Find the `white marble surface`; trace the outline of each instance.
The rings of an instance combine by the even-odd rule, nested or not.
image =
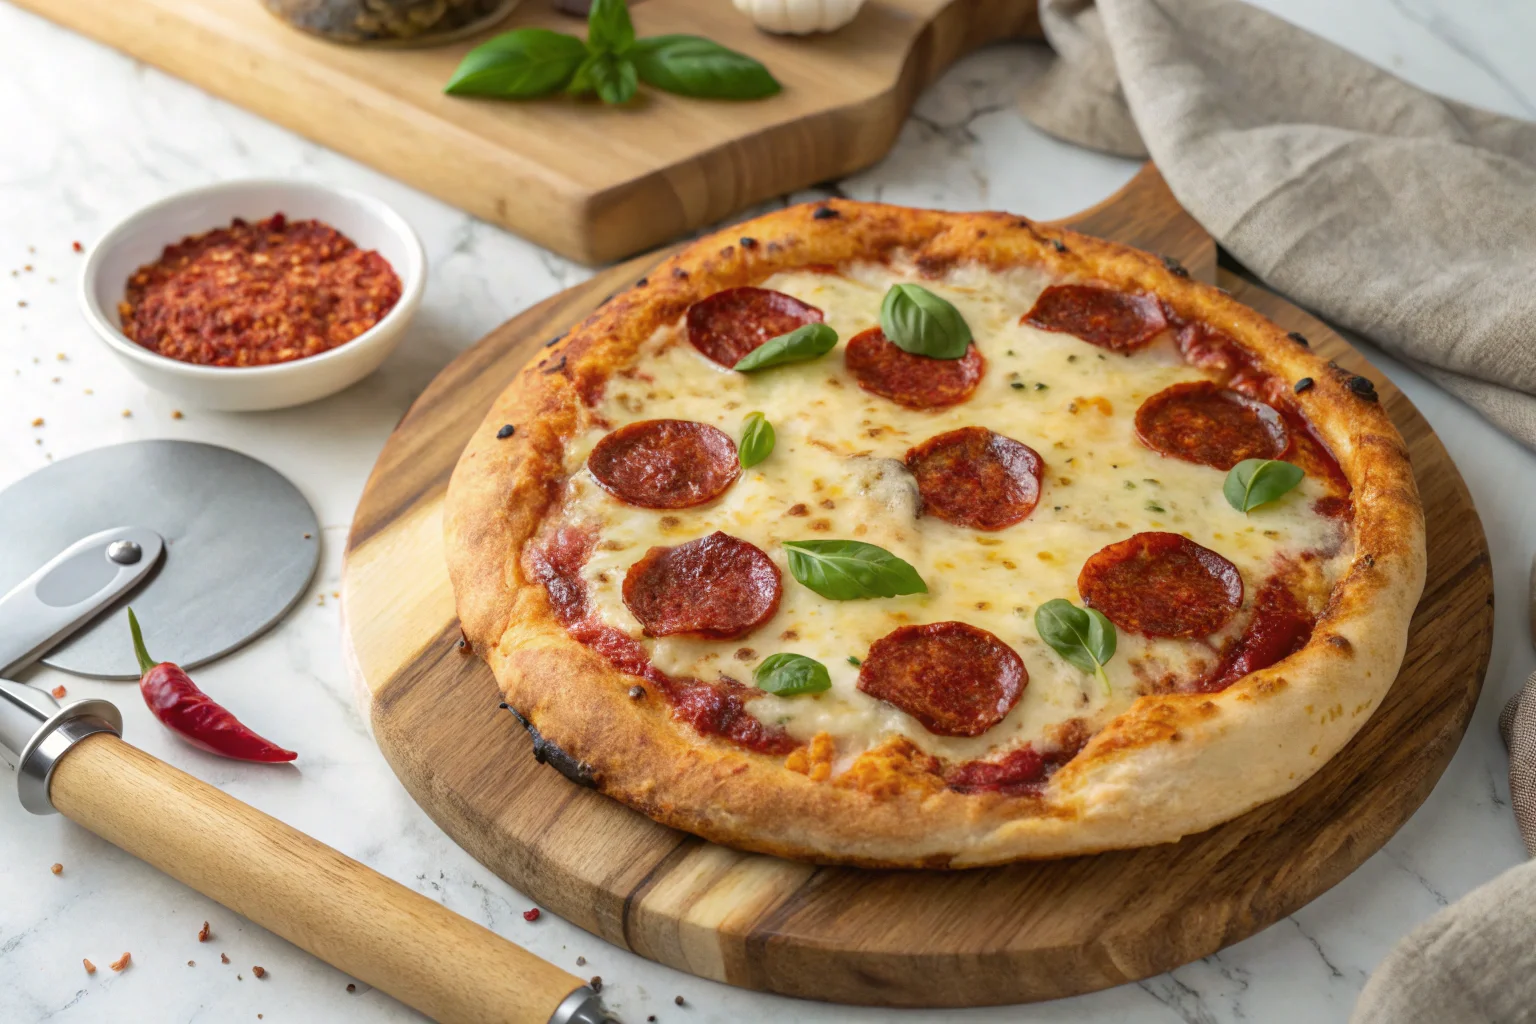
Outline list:
[[[1480,707],[1453,763],[1425,805],[1387,846],[1329,894],[1251,939],[1158,979],[1052,1004],[938,1013],[850,1009],[737,991],[643,961],[547,915],[532,925],[519,916],[530,903],[453,845],[407,797],[374,747],[353,704],[339,649],[336,589],[344,530],[377,450],[409,401],[450,357],[510,315],[583,277],[586,271],[122,56],[0,3],[0,485],[56,459],[118,440],[176,436],[232,446],[264,459],[293,479],[318,509],[324,528],[324,565],[311,596],[268,637],[199,675],[256,727],[302,752],[299,771],[277,771],[216,760],[185,747],[155,724],[130,688],[35,671],[33,681],[119,701],[132,741],[577,972],[603,975],[609,1006],[631,1024],[653,1013],[662,1021],[1137,1021],[1198,1023],[1344,1021],[1364,980],[1396,939],[1425,917],[1524,857],[1507,805],[1506,760],[1494,730],[1497,708],[1534,666],[1523,623],[1524,572],[1536,543],[1536,459],[1393,360],[1374,356],[1438,429],[1470,485],[1488,532],[1499,587],[1496,644]],[[227,177],[283,175],[356,185],[393,203],[422,233],[432,269],[425,305],[406,342],[379,374],[344,394],[303,409],[263,415],[173,414],[173,404],[133,381],[92,338],[74,304],[75,239],[89,242],[118,216],[174,190]],[[57,817],[33,818],[7,796],[0,799],[0,1021],[402,1021],[420,1018],[376,991],[345,992],[347,978]],[[1134,170],[1132,164],[1074,150],[1037,135],[1014,112],[1011,97],[1040,54],[1024,45],[997,47],[966,60],[925,95],[888,160],[840,184],[848,196],[954,208],[1001,207],[1044,218],[1066,214],[1108,194]],[[1535,9],[1512,0],[1268,0],[1269,7],[1432,89],[1510,113],[1536,117]],[[104,966],[127,949],[134,965],[117,975]],[[207,918],[215,939],[201,946],[194,935]],[[88,978],[82,956],[103,968]]]

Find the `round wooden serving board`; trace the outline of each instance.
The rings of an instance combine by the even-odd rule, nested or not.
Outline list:
[[[353,668],[380,747],[409,792],[458,843],[522,892],[603,939],[682,970],[731,984],[819,1000],[909,1006],[963,1006],[1042,1000],[1096,990],[1163,972],[1231,944],[1286,916],[1335,884],[1384,844],[1426,797],[1457,747],[1478,696],[1492,641],[1492,586],[1486,542],[1472,500],[1443,446],[1410,402],[1325,325],[1269,293],[1215,267],[1215,248],[1150,167],[1116,197],[1070,221],[1074,227],[1177,258],[1289,329],[1304,331],[1321,353],[1375,379],[1387,408],[1409,443],[1428,521],[1428,577],[1400,675],[1380,709],[1343,751],[1294,793],[1219,827],[1168,846],[954,873],[826,868],[735,851],[666,828],[536,762],[528,736],[499,704],[498,686],[480,659],[463,655],[441,547],[440,507],[453,464],[494,397],[539,346],[646,271],[656,254],[611,269],[511,320],[454,361],[417,400],[387,443],[363,494],[350,535],[343,578],[346,635]]]

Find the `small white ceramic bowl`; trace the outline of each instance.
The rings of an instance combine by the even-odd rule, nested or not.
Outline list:
[[[91,248],[82,271],[80,297],[86,317],[98,335],[131,372],[149,386],[202,408],[231,411],[270,410],[303,404],[338,392],[375,371],[395,347],[419,305],[427,273],[422,245],[406,220],[380,200],[348,189],[300,181],[248,180],[223,183],[178,193],[138,211],[113,227]],[[119,328],[118,304],[124,297],[128,277],[141,266],[158,260],[164,247],[192,235],[227,226],[237,217],[253,222],[281,212],[290,220],[318,219],[335,228],[363,249],[377,250],[392,266],[403,285],[400,300],[380,322],[353,340],[321,354],[282,363],[251,367],[222,367],[198,365],[165,357],[129,340]]]

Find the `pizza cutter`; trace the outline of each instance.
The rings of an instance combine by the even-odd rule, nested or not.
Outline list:
[[[122,741],[122,716],[110,701],[86,698],[62,706],[41,689],[0,677],[0,758],[17,773],[19,801],[32,814],[62,813],[93,832],[336,967],[440,1021],[531,1024],[600,1024],[607,1019],[595,992],[581,980],[350,858]],[[113,629],[126,596],[146,606],[187,594],[179,613],[160,616],[177,624],[165,638],[195,664],[237,647],[275,622],[307,586],[319,556],[313,512],[289,482],[261,463],[225,449],[174,442],[148,442],[104,449],[57,464],[0,493],[0,527],[22,547],[104,517],[129,514],[138,522],[90,531],[29,571],[0,600],[0,676],[13,676],[40,659],[92,675],[138,675],[114,662],[110,647],[126,648],[127,628]],[[252,559],[260,566],[236,617],[220,602],[191,598],[227,590],[225,572],[249,572]],[[110,497],[106,503],[66,491],[82,480]],[[0,554],[0,580],[17,568],[14,547]],[[206,529],[209,515],[246,541],[231,545],[228,530]]]

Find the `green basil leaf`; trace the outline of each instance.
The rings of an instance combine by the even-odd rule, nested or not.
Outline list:
[[[1103,614],[1092,608],[1079,608],[1064,599],[1053,599],[1040,606],[1035,612],[1035,625],[1040,637],[1069,663],[1083,671],[1095,674],[1101,682],[1107,694],[1111,685],[1102,667],[1115,655],[1117,643],[1116,629]]]
[[[617,104],[627,102],[636,92],[638,85],[633,63],[626,58],[618,57],[608,53],[599,52],[588,55],[576,72],[567,88],[567,92],[577,95],[595,92],[606,104]]]
[[[586,49],[592,53],[624,54],[635,43],[635,33],[625,0],[592,0],[589,10]]]
[[[559,90],[569,83],[586,56],[586,46],[576,37],[540,28],[527,28],[499,35],[467,53],[445,87],[445,92],[455,95],[476,95],[515,98],[543,96]]]
[[[851,540],[784,541],[791,573],[801,583],[821,596],[833,600],[846,600],[875,597],[888,597],[927,592],[926,584],[913,566],[890,552],[875,545]]]
[[[828,669],[818,661],[798,654],[781,653],[770,656],[757,666],[754,672],[754,682],[758,688],[782,697],[827,691],[831,685]]]
[[[741,358],[733,367],[737,371],[750,372],[792,362],[811,360],[824,355],[834,348],[838,339],[835,330],[824,323],[818,322],[804,325],[790,332],[773,337]]]
[[[970,328],[956,308],[946,300],[918,285],[900,282],[891,287],[882,301],[879,318],[882,331],[889,340],[908,353],[942,359],[957,359],[964,355],[972,339]]]
[[[689,35],[664,35],[637,40],[630,54],[636,63],[640,77],[646,83],[662,90],[691,97],[721,99],[758,99],[778,93],[782,88],[764,65],[752,58],[722,46],[706,38]]]
[[[1299,466],[1280,460],[1247,459],[1240,462],[1230,470],[1224,482],[1223,493],[1229,504],[1235,509],[1246,514],[1256,507],[1276,500],[1296,487],[1306,475]]]
[[[753,412],[747,416],[744,422],[742,438],[739,448],[739,460],[742,468],[748,468],[765,460],[773,451],[776,441],[775,429],[762,412]]]

